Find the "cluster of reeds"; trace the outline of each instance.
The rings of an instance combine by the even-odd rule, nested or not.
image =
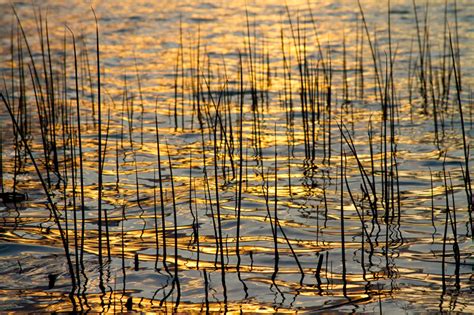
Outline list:
[[[411,115],[430,117],[434,132],[433,143],[445,154],[452,137],[446,136],[449,130],[461,133],[463,156],[461,165],[469,222],[468,234],[472,235],[472,191],[469,166],[470,158],[466,121],[457,18],[450,22],[446,3],[442,53],[436,58],[428,24],[428,7],[421,19],[418,5],[413,1],[416,32],[408,64],[407,86],[398,84],[396,71],[398,46],[392,42],[390,0],[387,9],[387,29],[383,46],[372,32],[361,5],[354,52],[351,56],[346,49],[346,34],[339,52],[320,38],[317,22],[308,6],[309,20],[304,23],[287,9],[288,28],[281,28],[280,66],[271,61],[269,47],[259,37],[250,17],[246,16],[246,40],[235,61],[215,60],[202,47],[199,32],[187,56],[180,25],[171,102],[148,104],[143,94],[140,70],[132,76],[125,75],[119,103],[103,86],[99,21],[95,20],[95,41],[92,49],[66,25],[61,50],[51,44],[47,19],[39,11],[37,24],[39,51],[34,50],[15,9],[11,37],[11,73],[5,73],[1,99],[10,121],[4,120],[0,140],[0,183],[4,202],[21,202],[27,192],[16,179],[21,172],[35,172],[44,192],[34,197],[45,196],[57,236],[64,250],[71,282],[71,303],[75,309],[85,307],[88,278],[86,256],[95,255],[99,266],[99,289],[104,294],[112,289],[104,272],[114,259],[121,261],[125,296],[126,261],[133,259],[136,272],[140,269],[141,253],[126,249],[132,239],[126,225],[134,206],[143,224],[139,239],[152,239],[156,271],[169,275],[171,285],[157,290],[163,292],[162,306],[171,296],[177,308],[181,300],[180,268],[203,270],[205,305],[209,310],[209,272],[220,272],[223,303],[227,308],[227,273],[237,273],[247,297],[249,292],[242,273],[253,272],[255,253],[242,228],[245,196],[256,195],[263,200],[262,218],[268,223],[274,262],[271,280],[276,289],[281,255],[291,256],[300,276],[300,286],[314,287],[322,294],[329,289],[334,274],[328,252],[318,242],[330,219],[328,201],[338,200],[342,290],[347,295],[346,245],[348,232],[344,223],[351,216],[360,222],[360,264],[366,280],[376,257],[384,259],[386,278],[396,274],[393,259],[403,240],[400,227],[403,222],[403,188],[400,181],[398,139],[401,134],[400,113],[406,101],[399,98],[400,92],[407,97]],[[315,212],[318,219],[314,252],[317,256],[313,266],[300,262],[304,247],[288,234],[281,218],[282,201],[299,199],[300,186],[309,193],[317,191]],[[439,180],[445,188],[443,250],[441,254],[443,277],[443,295],[446,291],[445,270],[448,244],[452,244],[457,286],[459,290],[461,254],[459,248],[455,202],[451,173],[443,164]],[[368,108],[371,116],[367,128],[368,152],[355,141],[356,114]],[[190,133],[198,136],[197,144],[189,148],[189,166],[183,166],[183,155],[169,134]],[[151,172],[142,168],[148,140],[156,142],[153,155],[146,161],[153,171],[152,196],[146,188],[142,174]],[[191,218],[190,237],[182,234],[187,225],[181,221],[184,202]],[[189,167],[188,180],[176,180],[172,171]],[[212,225],[213,235],[203,235],[202,224]],[[13,163],[4,159],[3,152],[13,151]],[[122,308],[133,309],[133,300],[128,297]],[[193,259],[184,257],[184,250],[193,247]],[[129,84],[136,84],[137,94],[131,93]],[[432,179],[432,216],[435,211]],[[3,179],[5,173],[14,174],[10,180]],[[364,87],[371,79],[374,83],[371,89]],[[5,132],[12,135],[11,141],[5,141]],[[336,53],[343,62],[335,63]],[[284,116],[271,116],[279,110]],[[229,221],[234,234],[229,234]]]

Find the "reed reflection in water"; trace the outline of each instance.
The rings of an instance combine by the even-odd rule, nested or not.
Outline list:
[[[349,311],[358,312],[472,312],[472,204],[471,163],[473,95],[472,40],[473,4],[469,1],[369,1],[297,1],[287,4],[271,0],[259,3],[213,3],[185,1],[160,5],[137,1],[126,6],[110,2],[97,3],[92,9],[82,3],[48,3],[48,7],[22,3],[0,4],[6,14],[0,18],[1,75],[0,202],[0,294],[0,311],[157,312],[289,312]]]

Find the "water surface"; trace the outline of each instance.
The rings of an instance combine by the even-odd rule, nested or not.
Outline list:
[[[406,312],[472,311],[472,231],[469,224],[469,197],[460,113],[456,87],[463,86],[459,92],[467,144],[472,146],[474,4],[469,0],[417,2],[420,41],[419,45],[413,1],[392,0],[389,20],[386,1],[361,0],[367,25],[366,30],[356,1],[309,1],[284,2],[270,1],[168,1],[93,2],[99,25],[101,81],[101,114],[99,118],[95,23],[90,3],[79,1],[14,4],[27,38],[40,80],[32,80],[33,65],[9,2],[0,3],[0,72],[5,80],[1,90],[23,122],[25,136],[47,184],[54,206],[49,202],[23,144],[15,146],[14,127],[3,102],[0,111],[3,145],[3,191],[27,195],[27,200],[15,202],[4,198],[0,206],[0,311],[65,311],[118,312],[122,311],[245,312]],[[54,155],[42,142],[37,103],[56,106],[55,123],[51,111],[45,114],[48,126],[55,125],[58,162],[56,173]],[[65,24],[74,32],[77,46],[83,168],[84,204],[81,197],[74,63],[72,37]],[[99,119],[102,123],[103,185],[100,218],[98,209]],[[58,211],[78,286],[74,288],[53,208]],[[380,92],[387,96],[388,121],[385,130]],[[155,116],[159,129],[161,162],[158,166]],[[376,49],[378,85],[370,45]],[[46,43],[46,19],[50,41],[51,68]],[[367,179],[374,183],[373,190],[367,190]],[[164,238],[168,252],[164,263]],[[239,246],[236,239],[239,217]],[[340,125],[347,140],[341,138]]]

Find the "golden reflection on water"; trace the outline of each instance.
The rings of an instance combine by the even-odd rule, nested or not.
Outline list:
[[[29,158],[16,159],[12,124],[2,106],[0,112],[3,134],[3,184],[29,196],[24,203],[1,203],[0,243],[6,253],[0,256],[4,285],[0,286],[0,310],[60,312],[75,310],[109,313],[130,311],[199,313],[206,312],[290,313],[328,310],[366,312],[380,311],[474,311],[470,303],[472,255],[465,190],[463,146],[458,113],[453,93],[447,107],[438,110],[443,120],[441,141],[434,145],[433,115],[422,113],[419,86],[412,87],[410,104],[408,87],[415,75],[408,79],[407,69],[415,64],[413,7],[411,1],[391,1],[393,39],[398,49],[394,67],[396,115],[393,135],[396,146],[383,147],[383,122],[371,57],[364,33],[357,5],[352,1],[311,1],[316,27],[311,22],[306,0],[288,2],[289,13],[283,2],[271,0],[248,3],[243,1],[221,3],[182,1],[159,4],[143,1],[97,3],[101,41],[103,163],[102,234],[98,233],[98,108],[95,61],[95,28],[88,4],[49,2],[48,15],[56,87],[68,86],[67,95],[59,88],[54,95],[58,106],[67,111],[67,136],[57,138],[62,182],[53,174],[51,195],[60,216],[74,266],[79,271],[79,294],[68,297],[71,286],[63,252],[60,234]],[[71,40],[66,39],[67,76],[63,76],[64,22],[76,32],[79,57],[81,127],[84,170],[85,218],[81,213],[78,145]],[[464,91],[472,86],[472,17],[467,12],[474,7],[469,1],[458,1],[460,42]],[[12,70],[31,65],[21,39],[12,45],[24,53],[23,59],[10,60],[11,16],[0,16],[1,73],[8,79]],[[372,36],[376,36],[382,66],[384,54],[388,54],[386,3],[362,0]],[[31,124],[28,142],[45,173],[44,148],[34,102],[34,88],[27,78],[25,89]],[[434,61],[442,64],[444,1],[434,1],[429,21]],[[41,58],[35,18],[40,11],[32,5],[17,3],[17,9],[36,58]],[[302,117],[298,57],[304,49],[308,59],[306,88],[313,106],[306,122]],[[384,178],[398,173],[400,198],[384,199]],[[345,158],[341,159],[339,123],[345,123],[358,155],[344,142]],[[447,232],[446,199],[451,210],[456,206],[457,233]],[[467,135],[472,135],[473,102],[464,101]],[[181,302],[176,310],[173,272],[178,272],[182,290]],[[375,182],[374,194],[365,190],[362,167]],[[20,86],[18,73],[13,74],[14,89],[8,80],[4,81],[10,96]],[[156,114],[160,134],[161,164],[157,164]],[[239,211],[238,203],[240,155],[242,159],[242,197]],[[461,265],[455,274],[455,240],[459,244]],[[240,89],[244,89],[242,132],[240,136]],[[386,225],[384,206],[394,210],[393,218]],[[76,243],[84,224],[83,254]],[[344,160],[348,185],[344,186],[340,162]],[[331,83],[322,69],[331,62]],[[376,218],[371,207],[372,197],[378,197]],[[48,276],[59,276],[56,284],[48,288]],[[223,292],[222,269],[227,280],[227,297]],[[333,97],[331,107],[326,104],[329,86]],[[46,63],[37,62],[37,68],[47,74]],[[161,201],[158,170],[163,172]],[[241,220],[240,238],[236,236],[237,219]],[[297,28],[300,41],[293,37],[292,26]],[[222,239],[218,240],[216,224],[222,228]],[[104,255],[104,265],[97,264],[98,254]],[[240,74],[239,52],[242,56],[243,78]],[[59,120],[54,130],[63,136]],[[84,255],[84,265],[79,264],[78,254]],[[442,81],[438,67],[434,79]],[[212,126],[219,124],[215,140]],[[343,52],[343,35],[346,42],[346,59]],[[454,8],[449,4],[450,22]],[[384,157],[390,158],[384,171]],[[107,262],[109,241],[111,261]],[[53,93],[44,92],[49,101]],[[344,73],[349,89],[345,90]],[[317,109],[320,117],[311,116]],[[224,253],[221,263],[220,244]]]

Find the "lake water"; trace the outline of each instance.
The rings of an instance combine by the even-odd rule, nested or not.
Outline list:
[[[390,18],[387,1],[361,0],[365,25],[357,1],[263,1],[136,1],[72,1],[14,2],[24,36],[9,2],[0,0],[0,63],[2,102],[0,107],[2,190],[0,206],[0,311],[38,312],[67,311],[98,312],[359,312],[474,312],[472,288],[472,194],[467,171],[472,164],[468,148],[473,142],[474,1],[462,0],[416,1],[402,0],[390,0]],[[92,6],[97,14],[100,52],[100,101],[97,70],[96,27]],[[65,25],[75,34],[77,54],[77,95],[72,34]],[[6,107],[13,108],[13,120]]]

